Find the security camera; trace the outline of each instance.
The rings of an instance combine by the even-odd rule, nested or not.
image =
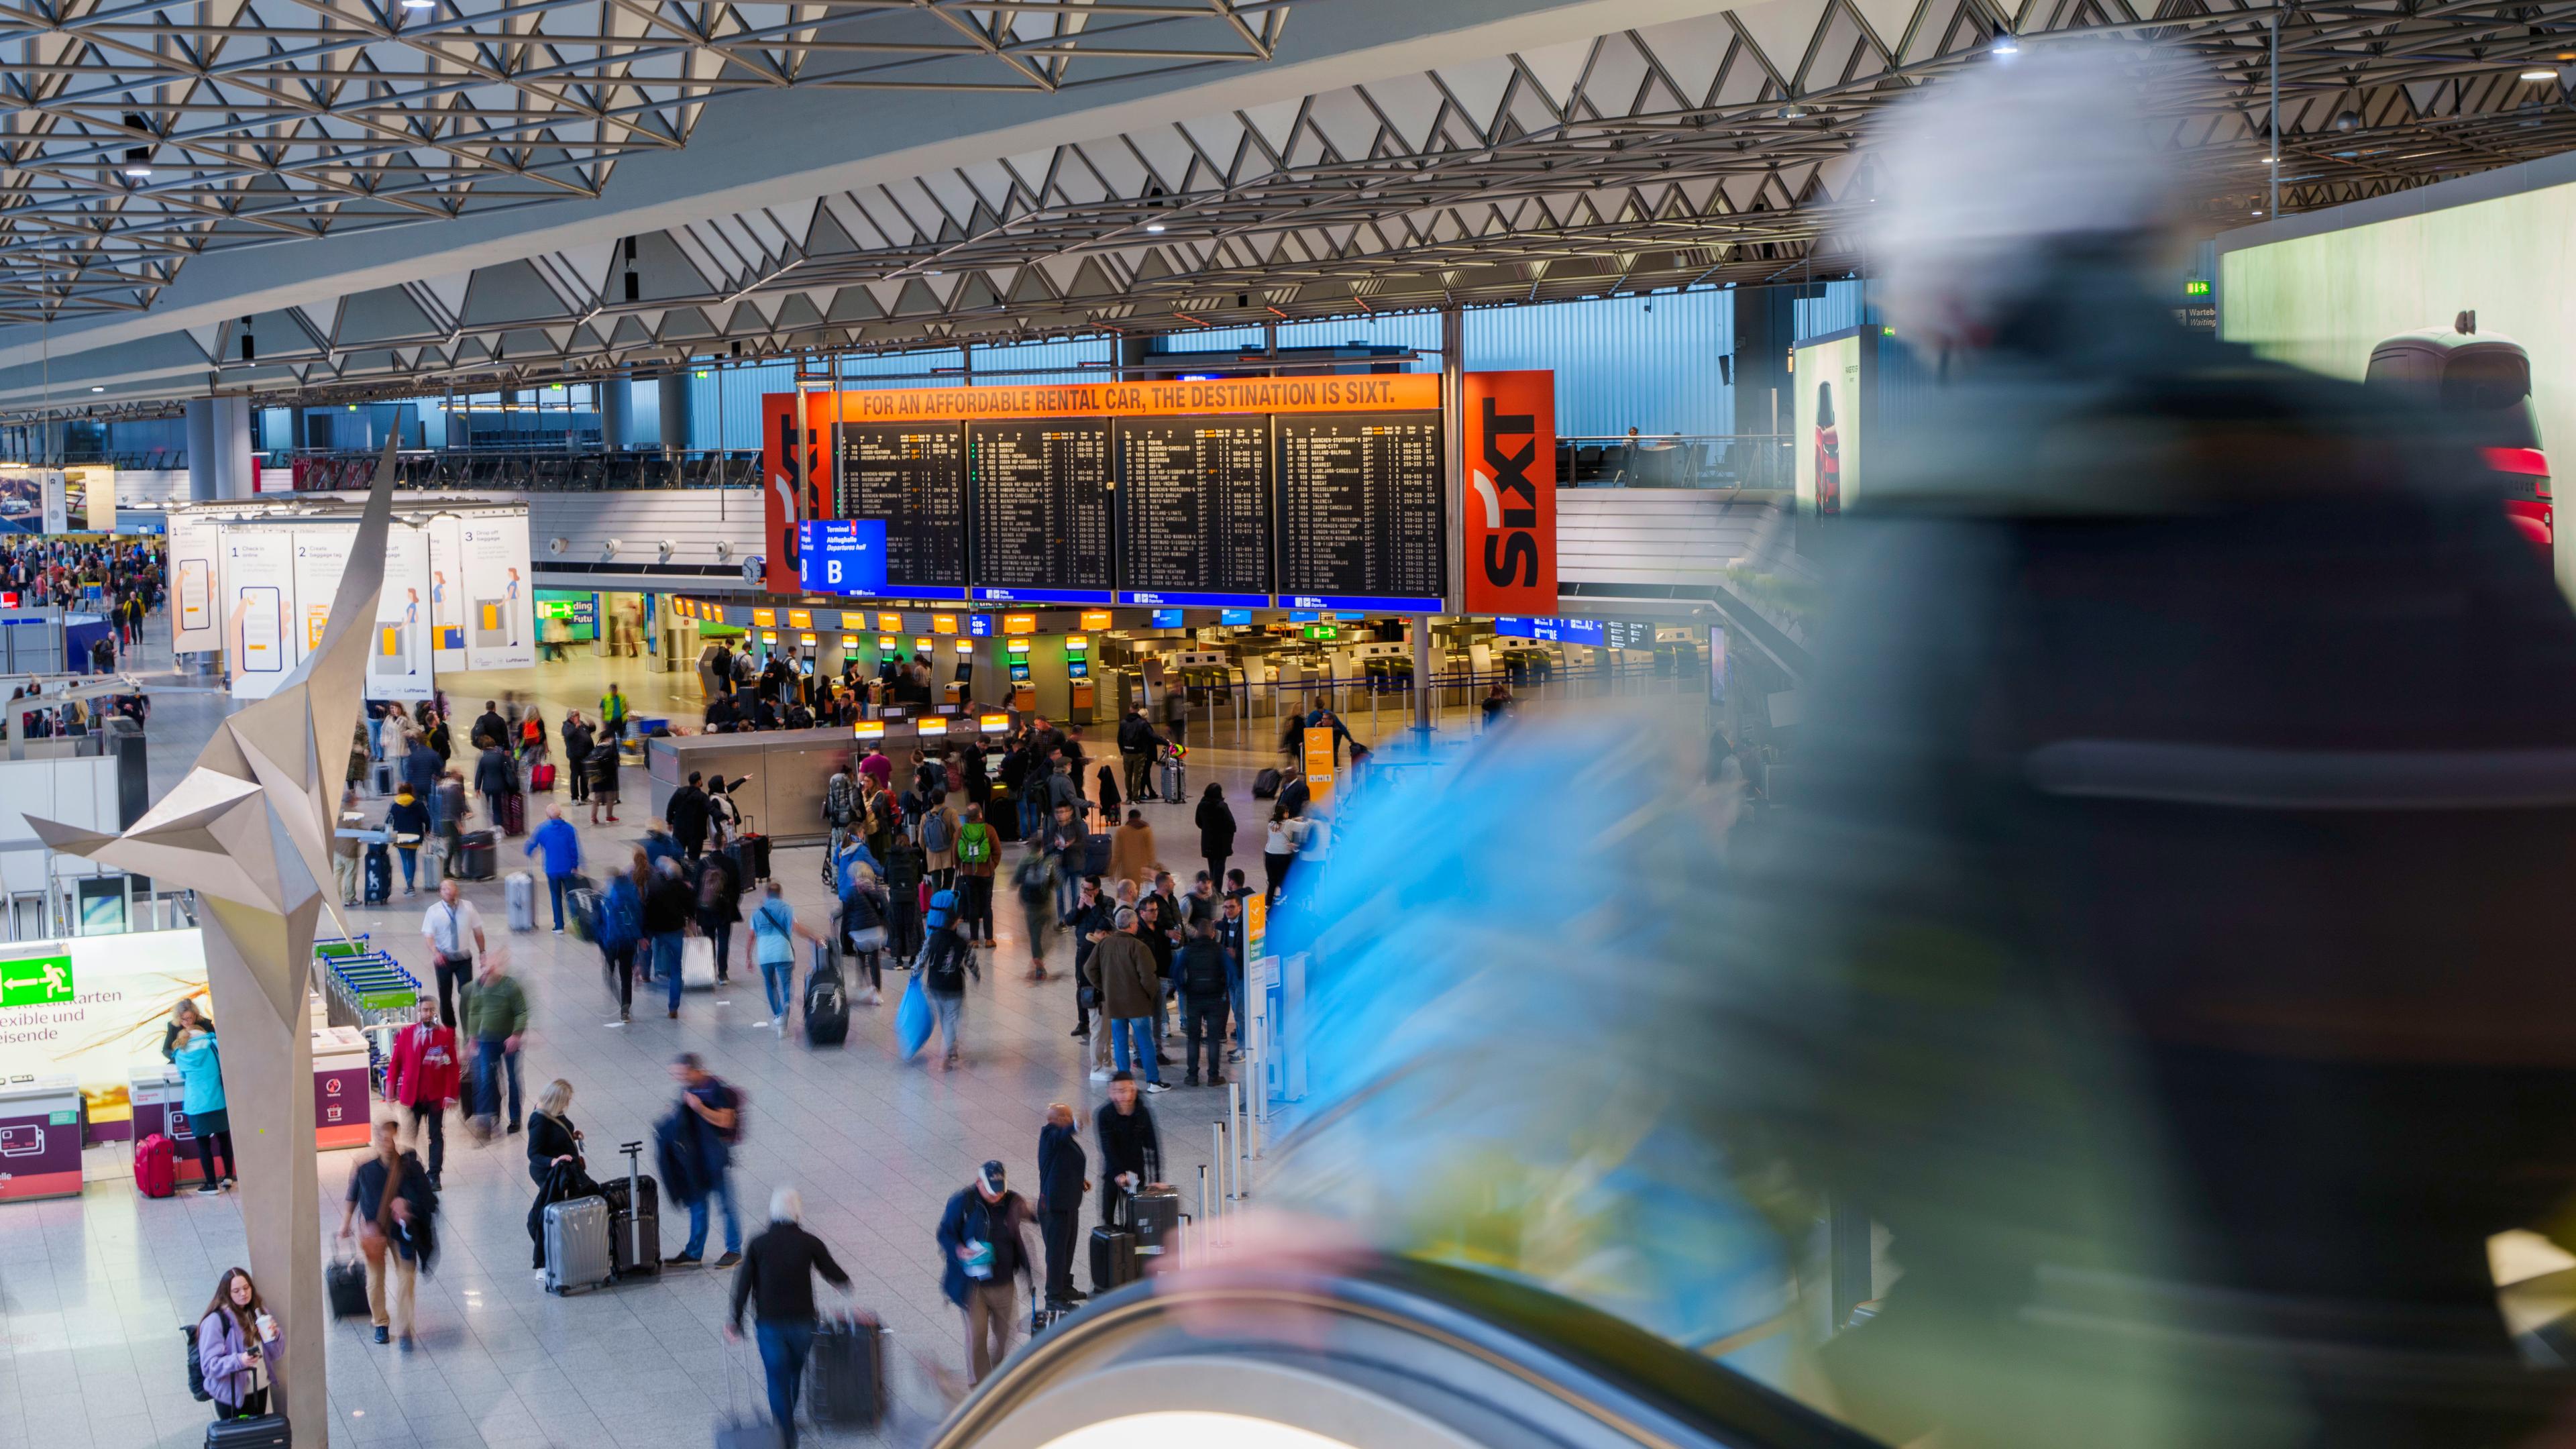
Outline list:
[[[717,558],[720,562],[730,560],[733,552],[733,547],[729,540],[718,540],[713,547]]]
[[[676,543],[668,539],[658,540],[657,546],[661,559],[668,560],[676,551]]]
[[[560,536],[549,539],[548,550],[551,555],[560,556],[566,553],[569,548],[569,539]]]
[[[614,557],[620,552],[622,545],[621,539],[611,538],[603,543],[603,554],[607,557]]]

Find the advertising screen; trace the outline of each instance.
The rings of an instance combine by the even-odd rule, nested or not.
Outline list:
[[[164,1027],[173,1005],[184,996],[206,1001],[207,970],[201,932],[191,929],[0,944],[0,1080],[70,1073],[81,1089],[92,1124],[120,1123],[129,1119],[128,1076],[134,1069],[160,1067]]]
[[[2391,385],[2463,423],[2507,472],[2545,479],[2548,450],[2576,441],[2576,181],[2441,206],[2442,186],[2407,194],[2407,213],[2266,243],[2259,228],[2219,240],[2219,319],[2221,335],[2273,359],[2335,377]],[[2526,534],[2549,541],[2545,500],[2529,496]],[[2555,551],[2562,588],[2576,582],[2576,550]],[[2330,212],[2294,224],[2332,225]]]
[[[1860,478],[1860,439],[1864,424],[1864,338],[1856,332],[1797,347],[1793,354],[1794,439],[1796,501],[1801,516],[1834,517],[1851,508]]]

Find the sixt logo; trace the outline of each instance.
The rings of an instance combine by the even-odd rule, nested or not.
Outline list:
[[[1487,533],[1480,562],[1487,582],[1500,588],[1536,586],[1541,558],[1535,531],[1539,520],[1535,485],[1528,475],[1537,455],[1536,418],[1530,413],[1498,413],[1494,397],[1481,397],[1482,458],[1470,475],[1484,508]],[[1520,439],[1519,447],[1506,449],[1506,439]]]

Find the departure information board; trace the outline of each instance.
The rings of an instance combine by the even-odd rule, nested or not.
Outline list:
[[[1112,602],[1111,425],[1105,418],[971,423],[968,427],[969,471],[974,502],[973,595],[977,600],[1079,603]]]
[[[1120,479],[1121,601],[1129,604],[1222,607],[1267,605],[1270,586],[1268,482],[1271,438],[1268,419],[1257,416],[1120,420],[1116,431]]]
[[[1445,540],[1440,429],[1437,413],[1317,415],[1277,418],[1280,604],[1291,607],[1351,607],[1395,612],[1437,612],[1443,591]]]
[[[968,575],[966,485],[962,432],[956,423],[874,424],[843,423],[837,428],[838,471],[836,507],[839,518],[884,521],[887,532],[885,572],[888,593],[921,599],[965,598]]]

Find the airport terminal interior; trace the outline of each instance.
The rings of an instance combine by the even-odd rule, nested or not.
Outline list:
[[[2576,864],[2576,550],[2556,552],[2551,447],[2576,427],[2576,2],[2022,8],[1975,0],[839,0],[827,5],[253,4],[221,12],[90,8],[0,30],[0,685],[0,1449],[782,1449],[843,1442],[917,1449],[2274,1448],[2554,1444],[2576,1408],[2576,1012],[2562,899]]]

